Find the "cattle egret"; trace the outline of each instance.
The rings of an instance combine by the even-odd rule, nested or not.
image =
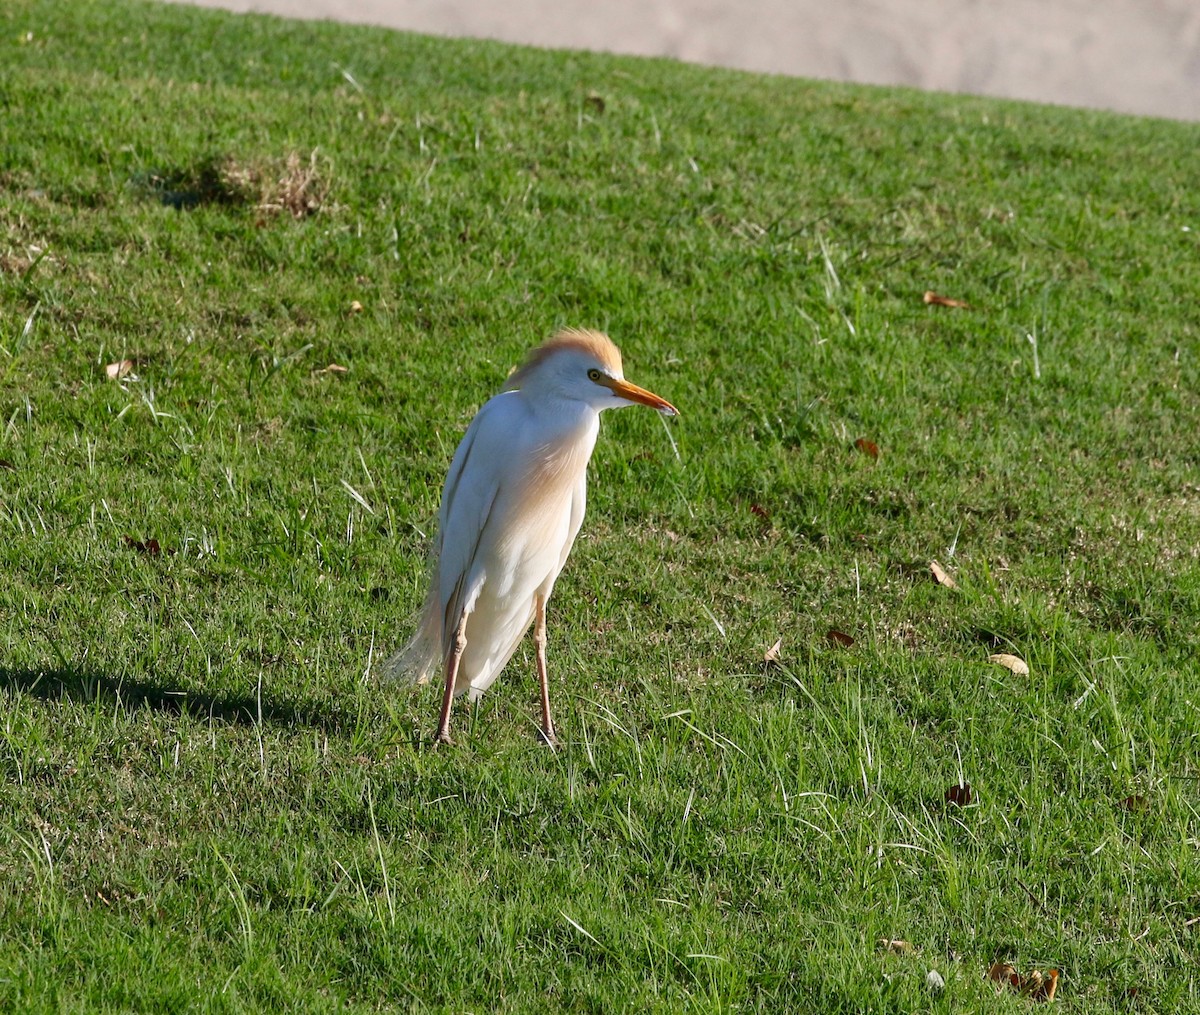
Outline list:
[[[454,455],[443,487],[430,585],[417,630],[411,640],[385,666],[385,672],[423,684],[440,664],[444,669],[444,687],[436,741],[449,744],[451,708],[454,698],[466,692],[474,701],[494,682],[532,623],[535,627],[536,666],[540,685],[543,735],[548,743],[555,743],[546,661],[546,604],[579,530],[585,511],[587,466],[599,431],[599,413],[606,409],[641,404],[672,416],[678,412],[668,401],[623,379],[620,351],[607,336],[593,331],[566,330],[530,353],[499,394],[488,400],[474,417]]]

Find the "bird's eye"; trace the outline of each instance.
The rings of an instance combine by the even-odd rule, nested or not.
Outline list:
[[[595,368],[588,369],[587,376],[592,382],[599,382],[602,376],[601,371]]]

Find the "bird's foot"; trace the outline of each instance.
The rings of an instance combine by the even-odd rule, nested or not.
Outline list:
[[[555,750],[559,747],[559,743],[554,726],[552,724],[547,728],[539,728],[538,733],[543,744]]]
[[[438,731],[433,741],[433,748],[444,746],[453,746],[453,741],[447,729],[443,729]]]

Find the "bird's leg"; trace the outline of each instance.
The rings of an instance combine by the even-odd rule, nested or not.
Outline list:
[[[451,710],[460,661],[466,644],[465,632],[466,614],[464,613],[456,627],[451,652],[446,664],[444,693],[435,742],[439,744],[451,744],[451,740],[449,731]]]
[[[542,733],[546,743],[553,747],[556,743],[556,734],[550,710],[548,676],[546,654],[547,639],[545,610],[546,602],[545,597],[539,594],[535,598],[535,631],[536,661],[540,687],[543,720]]]

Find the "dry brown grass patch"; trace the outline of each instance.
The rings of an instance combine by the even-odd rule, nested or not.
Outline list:
[[[313,149],[307,157],[294,150],[281,157],[252,159],[243,159],[230,155],[211,157],[192,167],[175,171],[150,173],[142,182],[164,203],[182,209],[205,205],[248,206],[263,215],[288,214],[297,220],[327,209],[330,160],[320,158],[319,149]]]
[[[259,163],[241,162],[231,157],[226,159],[221,166],[221,175],[227,189],[242,194],[257,210],[270,214],[285,213],[297,219],[317,213],[325,206],[329,194],[328,161],[320,159],[318,150],[314,149],[306,158],[294,150],[282,158]]]

